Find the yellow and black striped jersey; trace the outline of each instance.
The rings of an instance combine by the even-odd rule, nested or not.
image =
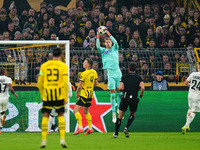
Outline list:
[[[66,102],[68,98],[68,69],[67,65],[63,62],[59,60],[50,60],[41,65],[38,81],[38,87],[40,91],[41,96],[43,101],[48,101],[63,100],[63,98]]]
[[[79,80],[83,82],[80,96],[84,97],[85,98],[92,98],[93,96],[94,83],[97,78],[98,78],[97,73],[94,69],[91,69],[87,70],[81,73],[80,78]]]

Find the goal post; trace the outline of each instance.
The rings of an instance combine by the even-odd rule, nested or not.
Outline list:
[[[10,76],[12,73],[12,79],[17,82],[22,79],[23,80],[27,79],[27,76],[28,68],[26,55],[28,50],[31,49],[35,49],[33,50],[37,51],[37,47],[39,49],[43,46],[49,45],[47,46],[47,50],[48,52],[48,48],[54,45],[56,46],[54,47],[60,47],[60,45],[63,45],[64,46],[62,50],[63,52],[64,50],[65,55],[63,59],[66,64],[67,64],[68,68],[68,79],[69,81],[70,57],[70,44],[68,40],[54,41],[55,40],[49,41],[51,40],[45,41],[37,41],[23,40],[17,41],[11,40],[13,41],[0,41],[0,66],[6,66],[6,67],[10,65],[15,66],[11,69]],[[66,132],[70,132],[70,116],[69,111],[70,109],[68,109],[67,112],[66,116],[65,114],[66,124]],[[10,55],[4,54],[6,50],[11,51],[15,61],[10,61],[9,59]],[[68,98],[68,108],[69,108],[69,105],[70,101]],[[3,58],[4,56],[8,58]],[[48,60],[47,58],[44,59]],[[23,130],[18,130],[21,131]]]

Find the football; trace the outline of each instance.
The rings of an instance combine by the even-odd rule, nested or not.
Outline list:
[[[107,33],[106,28],[105,26],[100,26],[98,29],[98,33],[102,35],[102,34],[106,34]]]

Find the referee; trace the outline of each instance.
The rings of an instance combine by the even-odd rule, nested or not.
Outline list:
[[[119,109],[119,114],[116,123],[115,132],[113,133],[113,137],[116,138],[118,137],[118,134],[122,119],[128,106],[129,106],[130,112],[130,116],[128,119],[128,121],[126,126],[124,129],[125,137],[129,138],[129,133],[128,129],[133,121],[137,110],[138,102],[139,102],[138,95],[139,87],[141,87],[139,97],[142,98],[145,89],[144,84],[141,77],[135,73],[136,71],[137,65],[133,62],[132,61],[129,65],[128,72],[129,70],[129,74],[123,76],[120,82],[119,88],[122,92],[123,89],[123,94],[121,100],[120,106]]]

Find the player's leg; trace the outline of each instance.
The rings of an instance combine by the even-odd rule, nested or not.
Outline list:
[[[9,99],[7,98],[1,98],[0,101],[0,133],[2,129],[4,124],[5,124],[6,117],[5,113],[8,108],[8,103]]]
[[[49,113],[47,112],[43,112],[42,125],[41,124],[42,128],[42,142],[40,148],[45,148],[46,147],[47,133],[48,127]]]
[[[110,101],[112,109],[112,122],[115,123],[116,123],[116,109],[115,106],[116,108],[115,94],[116,90],[114,89],[116,89],[115,80],[113,77],[108,77],[108,88],[110,91]]]
[[[115,125],[115,131],[113,135],[114,138],[117,138],[119,130],[121,125],[121,121],[124,116],[125,112],[127,109],[128,105],[126,100],[124,99],[123,98],[120,104],[118,117]]]
[[[117,78],[116,80],[116,84],[117,90],[116,88],[117,92],[117,110],[119,111],[119,107],[120,105],[122,92],[118,89],[121,78]],[[120,112],[118,112],[118,113],[119,113]]]
[[[189,108],[186,116],[186,122],[184,126],[182,128],[182,134],[185,134],[187,130],[190,130],[190,125],[194,118],[196,114],[196,112],[191,111],[191,108]]]
[[[80,113],[79,114],[80,109],[84,106],[85,101],[84,101],[83,97],[80,97],[77,102],[75,106],[73,111],[75,115],[75,117],[77,121],[79,129],[75,132],[74,131],[73,135],[76,135],[80,133],[84,132],[84,130],[82,124],[82,117]]]
[[[57,114],[58,112],[58,125],[60,136],[60,145],[64,148],[68,147],[67,146],[66,142],[65,141],[65,125],[64,112],[65,108],[64,104],[64,100],[58,100],[60,101],[55,101],[54,105],[54,109],[55,107]]]
[[[117,118],[115,126],[115,132],[113,133],[113,137],[115,138],[119,137],[118,136],[119,129],[121,125],[121,121],[124,116],[125,112],[121,110],[119,110],[118,118]]]
[[[40,146],[40,148],[44,148],[46,147],[47,133],[48,128],[49,114],[50,114],[52,109],[53,109],[52,102],[50,101],[43,101],[43,105],[42,110],[43,116],[41,125],[42,129],[42,142]]]
[[[134,120],[138,105],[139,101],[138,97],[137,99],[128,99],[129,107],[130,111],[130,115],[128,119],[127,123],[124,129],[125,137],[127,137],[128,139],[129,135],[129,130],[128,130]]]
[[[64,109],[63,110],[63,111],[63,112],[59,112],[58,115],[58,124],[60,135],[60,144],[63,148],[67,148],[67,145],[65,139],[65,124],[64,113],[63,115]]]
[[[91,104],[91,100],[87,101],[90,102],[86,104],[83,108],[83,113],[85,114],[87,122],[88,122],[88,129],[85,134],[86,135],[93,133],[94,131],[92,128],[92,118],[90,113],[89,112],[89,108]]]

